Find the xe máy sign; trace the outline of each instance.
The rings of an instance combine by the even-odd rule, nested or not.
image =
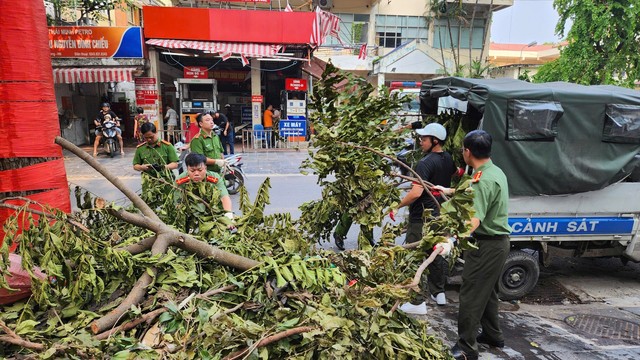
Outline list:
[[[99,27],[77,26],[66,26],[62,27],[48,27],[50,53],[52,58],[142,58],[142,32],[140,27]]]

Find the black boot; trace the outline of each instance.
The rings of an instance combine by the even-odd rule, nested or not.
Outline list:
[[[335,244],[339,250],[345,250],[344,245],[344,236],[342,236],[336,233],[333,234],[333,235],[335,242]]]

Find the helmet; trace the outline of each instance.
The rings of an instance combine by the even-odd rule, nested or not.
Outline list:
[[[447,133],[445,128],[441,124],[435,123],[431,123],[422,128],[415,131],[421,136],[432,136],[436,138],[441,141],[446,140]]]
[[[110,109],[110,104],[107,102],[103,102],[105,103],[102,103],[101,107],[109,107]]]
[[[226,108],[231,107],[231,105],[230,104],[226,104],[225,107]]]
[[[140,114],[144,113],[144,109],[141,107],[137,107],[136,110],[138,114]]]

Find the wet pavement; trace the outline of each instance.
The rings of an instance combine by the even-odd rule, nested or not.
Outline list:
[[[523,301],[501,303],[501,322],[505,337],[505,349],[481,347],[480,359],[640,359],[640,265],[632,263],[624,265],[617,259],[569,259],[555,258],[549,268],[542,269],[538,286]],[[321,196],[316,177],[300,175],[299,165],[307,156],[307,150],[293,151],[249,152],[242,154],[243,169],[247,175],[246,187],[252,197],[266,177],[271,179],[271,204],[266,208],[267,213],[290,211],[294,217],[299,216],[298,206],[304,202],[317,199]],[[427,316],[417,316],[428,321],[432,332],[451,345],[456,342],[459,276],[451,276],[446,293],[449,304],[441,307],[430,302]],[[108,200],[123,204],[128,202],[123,195],[94,170],[72,154],[65,152],[65,165],[70,186],[78,185]],[[99,154],[97,160],[134,190],[140,191],[140,175],[131,165],[135,148],[125,148],[125,155],[111,158]],[[347,237],[346,248],[356,247],[358,227],[353,225]],[[336,250],[332,243],[324,243],[323,247]],[[231,196],[236,209],[237,196]],[[90,153],[91,147],[82,147]]]

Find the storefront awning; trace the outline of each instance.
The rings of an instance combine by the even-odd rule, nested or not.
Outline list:
[[[133,82],[133,77],[132,73],[137,68],[127,67],[110,68],[106,67],[94,68],[86,67],[88,68],[57,68],[53,70],[54,83],[58,84],[63,83],[91,83],[114,82]]]
[[[268,44],[246,43],[220,42],[198,41],[163,39],[151,39],[146,41],[147,44],[172,49],[191,49],[205,51],[212,53],[219,53],[223,58],[231,56],[233,54],[238,54],[250,57],[273,57],[282,47],[282,45]]]

